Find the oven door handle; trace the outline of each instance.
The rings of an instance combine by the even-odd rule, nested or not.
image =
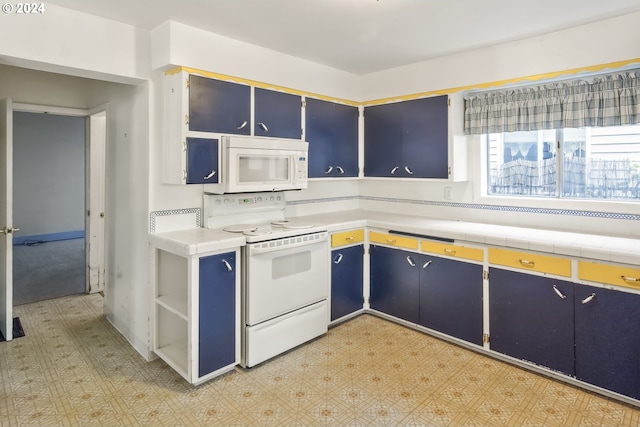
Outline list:
[[[289,249],[294,249],[307,246],[310,246],[327,242],[327,238],[325,233],[325,235],[316,240],[308,241],[304,241],[293,243],[289,243],[285,245],[278,246],[276,245],[272,246],[260,244],[261,243],[247,245],[249,255],[254,255],[270,253],[280,251],[285,251]]]

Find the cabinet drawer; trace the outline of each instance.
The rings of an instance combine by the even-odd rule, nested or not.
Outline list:
[[[558,257],[551,256],[494,248],[489,248],[488,256],[491,264],[501,265],[515,268],[558,275],[567,277],[571,277],[571,260]]]
[[[442,243],[430,241],[421,241],[421,248],[423,252],[427,252],[472,260],[479,261],[484,261],[484,253],[483,249],[462,246],[458,245]]]
[[[640,269],[585,261],[578,261],[578,279],[585,280],[614,285],[635,288],[640,288]]]
[[[369,241],[372,243],[378,243],[390,246],[394,246],[417,250],[418,248],[418,240],[413,238],[396,235],[389,234],[385,233],[380,233],[371,231],[369,234]]]
[[[358,229],[337,233],[332,234],[331,239],[331,247],[337,247],[342,246],[350,244],[359,243],[364,241],[364,229]]]

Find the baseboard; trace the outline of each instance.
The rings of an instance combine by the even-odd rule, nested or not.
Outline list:
[[[76,239],[85,238],[85,230],[75,230],[72,231],[53,233],[35,235],[23,236],[16,236],[14,233],[13,240],[13,245],[27,245],[31,242],[36,243],[56,241]]]

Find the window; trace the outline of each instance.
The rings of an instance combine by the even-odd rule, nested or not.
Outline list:
[[[487,145],[487,193],[491,195],[507,195],[640,201],[640,125],[570,128],[484,134]]]

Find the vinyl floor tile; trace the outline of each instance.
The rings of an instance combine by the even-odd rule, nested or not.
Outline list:
[[[485,426],[640,426],[640,409],[583,390],[482,355],[439,339],[371,315],[359,316],[333,328],[324,336],[250,369],[238,368],[197,387],[189,384],[160,359],[147,363],[105,319],[102,310],[102,298],[98,295],[79,295],[17,306],[14,314],[20,316],[27,336],[0,344],[0,427],[27,426]]]

